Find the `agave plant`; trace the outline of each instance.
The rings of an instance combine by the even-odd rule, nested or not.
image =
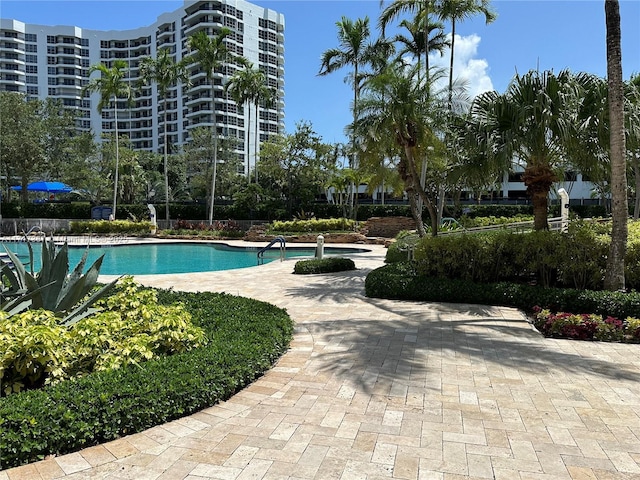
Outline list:
[[[96,285],[104,255],[100,256],[89,268],[84,275],[83,272],[89,252],[88,246],[76,267],[69,274],[68,247],[67,242],[58,250],[53,240],[45,239],[42,244],[42,265],[40,271],[36,274],[28,272],[23,264],[15,254],[7,249],[7,253],[12,263],[3,265],[0,272],[2,301],[0,308],[10,315],[18,313],[30,308],[35,309],[41,308],[55,312],[61,319],[62,325],[71,325],[96,310],[90,308],[94,303],[105,296],[118,281],[117,279],[89,295]]]

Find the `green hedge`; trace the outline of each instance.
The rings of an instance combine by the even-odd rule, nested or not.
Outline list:
[[[297,220],[289,221],[274,221],[269,226],[269,232],[284,233],[328,232],[329,231],[352,231],[356,221],[344,218],[331,218],[329,219]]]
[[[536,231],[521,233],[515,231],[501,230],[483,233],[468,233],[421,238],[415,246],[415,258],[419,272],[423,275],[468,280],[483,283],[503,281],[534,282],[545,287],[560,287],[599,290],[603,288],[604,274],[610,241],[610,223],[600,223],[575,221],[570,224],[568,234],[557,231]],[[640,289],[640,222],[630,222],[627,253],[625,258],[627,287],[631,289]],[[390,258],[396,259],[397,255]]]
[[[207,346],[183,353],[112,371],[95,373],[76,380],[0,398],[0,470],[43,459],[46,455],[60,455],[105,442],[191,414],[226,399],[261,375],[286,351],[293,332],[292,322],[284,310],[262,302],[223,294],[209,293],[184,293],[160,291],[158,297],[162,304],[183,303],[192,316],[195,324],[205,329],[209,342]]]
[[[294,267],[294,274],[311,274],[330,273],[343,271],[354,270],[355,266],[353,260],[345,258],[340,258],[332,257],[334,258],[329,258],[306,260],[297,261]]]
[[[86,221],[74,221],[70,222],[70,232],[76,234],[92,233],[103,234],[134,234],[147,235],[151,232],[152,224],[148,221],[133,222],[126,220],[116,220],[112,221],[104,220],[88,220]]]
[[[592,313],[619,318],[640,317],[640,293],[634,292],[628,293],[572,289],[546,288],[524,284],[504,282],[481,284],[466,280],[447,279],[419,275],[416,262],[401,262],[383,266],[369,273],[365,282],[365,292],[368,297],[404,300],[478,304],[516,307],[529,312],[536,306],[554,311],[585,313]]]

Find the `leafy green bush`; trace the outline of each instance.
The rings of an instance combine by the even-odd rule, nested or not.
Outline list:
[[[268,233],[285,233],[293,232],[300,233],[317,232],[340,231],[352,231],[355,225],[355,221],[350,219],[342,218],[334,218],[330,219],[281,221],[276,221],[272,222],[268,229]]]
[[[401,262],[409,260],[415,246],[419,239],[418,235],[414,232],[403,230],[398,233],[395,238],[396,241],[389,245],[385,257],[385,262],[390,263]]]
[[[535,305],[553,311],[586,312],[619,318],[640,317],[640,293],[636,292],[629,293],[572,289],[566,288],[547,288],[511,282],[481,283],[466,280],[439,278],[420,275],[417,262],[401,262],[387,265],[372,271],[367,276],[365,283],[365,292],[368,297],[421,301],[429,301],[506,306],[516,307],[530,312]]]
[[[502,281],[533,282],[545,287],[565,287],[598,290],[602,289],[610,238],[610,225],[592,222],[572,221],[566,234],[556,231],[534,231],[522,233],[506,230],[422,238],[416,244],[415,255],[420,273],[427,276],[464,279],[479,282],[497,282]],[[628,247],[626,261],[627,287],[633,289],[640,289],[640,222],[630,222]]]
[[[205,343],[204,331],[192,325],[190,316],[181,305],[166,306],[158,305],[156,293],[151,290],[141,290],[130,277],[122,281],[114,295],[97,303],[101,310],[65,328],[50,310],[38,309],[31,310],[9,317],[0,312],[0,343],[6,348],[0,359],[0,396],[19,392],[26,388],[36,388],[100,370],[109,370],[129,364],[138,364],[158,356],[184,352]]]
[[[202,328],[209,341],[207,345],[182,353],[153,359],[138,365],[128,365],[116,370],[102,371],[35,390],[26,391],[0,399],[0,470],[41,459],[50,454],[60,455],[105,442],[188,415],[226,399],[262,374],[287,348],[293,332],[292,322],[284,310],[262,302],[223,294],[158,291],[158,302],[162,305],[173,305],[180,302],[192,317],[194,324]]]
[[[351,270],[355,270],[355,263],[350,259],[337,257],[329,257],[329,258],[306,260],[297,261],[294,267],[294,274],[311,274],[328,273]]]
[[[104,220],[90,220],[86,221],[74,221],[70,222],[70,228],[72,233],[77,234],[91,233],[102,234],[129,234],[146,235],[151,232],[152,224],[148,221],[133,222],[128,220],[116,220],[112,221]]]

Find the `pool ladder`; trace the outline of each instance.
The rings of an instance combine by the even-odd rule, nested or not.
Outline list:
[[[264,262],[264,253],[270,249],[274,245],[279,242],[280,257],[280,261],[284,260],[286,252],[286,242],[283,236],[279,236],[271,240],[268,245],[260,249],[257,253],[257,257],[258,265],[262,265]]]

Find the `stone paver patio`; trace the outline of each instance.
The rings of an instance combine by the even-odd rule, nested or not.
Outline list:
[[[264,266],[224,272],[136,277],[143,284],[193,291],[213,290],[255,298],[286,308],[297,324],[291,350],[264,376],[226,402],[173,422],[83,451],[0,472],[0,480],[35,479],[189,479],[422,479],[523,479],[640,479],[640,346],[544,339],[528,325],[522,313],[514,309],[470,305],[388,301],[363,297],[363,282],[367,272],[383,263],[384,248],[371,245],[372,253],[353,255],[358,271],[328,275],[292,276],[294,261],[276,262]]]

